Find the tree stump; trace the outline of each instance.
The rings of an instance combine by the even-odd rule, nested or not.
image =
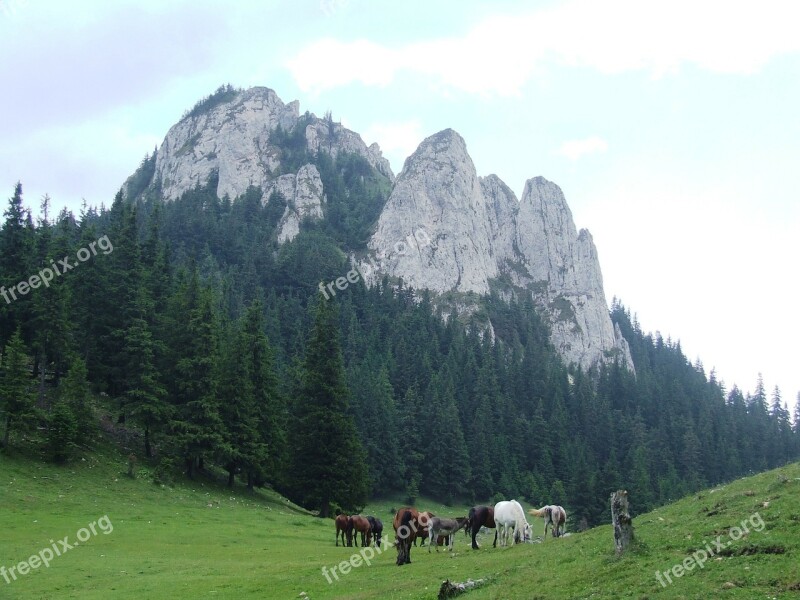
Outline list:
[[[612,522],[614,533],[614,538],[616,555],[619,556],[623,554],[634,539],[634,532],[632,520],[629,514],[628,495],[627,491],[623,490],[619,490],[611,495],[611,504]]]

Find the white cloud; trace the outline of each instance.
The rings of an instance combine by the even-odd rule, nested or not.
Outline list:
[[[563,142],[555,153],[574,161],[582,157],[584,155],[607,151],[608,146],[607,142],[601,138],[596,136],[592,136],[581,140],[572,140]]]
[[[374,141],[378,143],[384,155],[390,162],[394,171],[398,173],[406,158],[415,151],[419,144],[424,138],[421,123],[416,119],[399,122],[387,122],[375,123],[369,126],[361,137],[369,144]]]
[[[429,76],[439,85],[482,95],[518,95],[521,87],[538,71],[554,64],[590,68],[606,73],[618,73],[635,70],[647,71],[656,77],[676,71],[688,63],[712,72],[744,74],[754,73],[775,56],[800,51],[800,40],[795,25],[800,17],[800,5],[787,0],[767,0],[757,3],[732,3],[715,0],[678,0],[656,3],[633,0],[613,0],[601,3],[594,0],[572,0],[548,9],[516,15],[493,16],[477,24],[463,36],[437,39],[394,46],[388,46],[362,39],[350,42],[325,39],[308,46],[286,63],[301,89],[307,92],[320,92],[357,81],[369,86],[387,86],[401,70]]]

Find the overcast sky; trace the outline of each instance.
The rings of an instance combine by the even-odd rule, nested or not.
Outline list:
[[[497,174],[520,196],[525,180],[540,174],[562,186],[578,226],[591,230],[601,259],[607,297],[618,296],[638,317],[642,327],[679,340],[690,361],[698,358],[728,384],[752,391],[760,371],[769,390],[778,385],[791,408],[800,389],[798,294],[798,196],[800,168],[800,5],[796,2],[613,1],[516,2],[319,0],[234,2],[141,0],[90,1],[0,0],[0,199],[9,197],[17,180],[22,181],[27,205],[36,209],[43,194],[50,194],[55,208],[112,202],[115,191],[188,108],[226,82],[238,87],[264,85],[320,116],[327,110],[370,143],[377,140],[396,172],[424,137],[451,126],[463,136],[480,175]]]

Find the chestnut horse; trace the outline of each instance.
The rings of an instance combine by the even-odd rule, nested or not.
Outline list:
[[[395,543],[398,554],[396,564],[399,566],[405,564],[410,564],[410,554],[412,541],[420,534],[423,528],[423,524],[427,525],[427,518],[421,516],[416,508],[405,507],[398,510],[393,521],[393,526],[395,533]]]
[[[348,527],[349,516],[345,514],[340,514],[335,517],[336,535],[336,545],[338,548],[339,542],[339,538],[341,534],[342,546],[349,545],[345,543],[345,535],[347,531]]]
[[[472,541],[472,548],[475,550],[480,549],[476,541],[476,537],[481,527],[496,528],[494,517],[494,506],[478,505],[471,508],[468,515],[468,522],[465,528],[465,533],[471,533]],[[497,539],[497,533],[496,531],[493,547],[496,547]]]
[[[352,537],[353,543],[352,545],[358,546],[358,533],[361,533],[361,546],[366,546],[370,545],[371,539],[371,526],[369,521],[366,517],[359,515],[349,516],[348,523],[348,528],[347,532],[348,538],[348,542]],[[348,543],[348,547],[352,544]]]

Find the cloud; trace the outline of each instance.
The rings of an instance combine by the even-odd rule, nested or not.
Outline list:
[[[601,138],[596,136],[592,136],[581,140],[572,140],[563,142],[555,153],[574,161],[587,154],[590,154],[607,151],[608,146],[607,142]]]
[[[314,93],[358,82],[370,86],[388,86],[402,70],[430,77],[436,85],[482,95],[514,96],[520,94],[520,88],[540,70],[553,66],[586,67],[606,74],[641,70],[657,77],[676,72],[688,64],[716,73],[753,74],[778,55],[800,52],[800,39],[794,27],[800,12],[791,1],[767,0],[757,3],[728,3],[715,0],[678,0],[656,4],[637,0],[613,0],[601,3],[591,0],[572,0],[551,8],[520,14],[488,17],[461,36],[389,46],[368,40],[344,41],[325,39],[310,44],[285,63],[302,91]]]

